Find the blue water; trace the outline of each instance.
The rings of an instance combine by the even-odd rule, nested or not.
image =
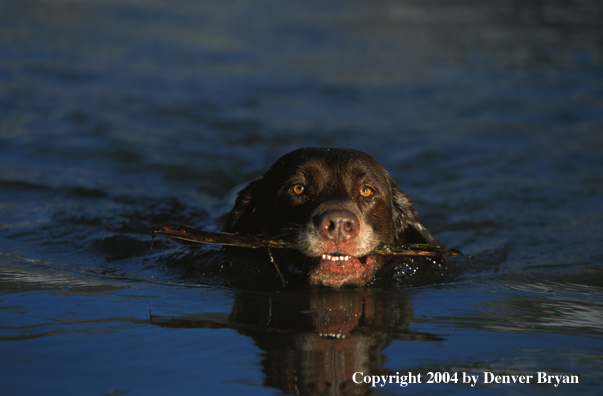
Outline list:
[[[0,393],[10,395],[361,394],[482,395],[601,394],[603,354],[603,3],[595,0],[520,2],[509,1],[247,2],[22,1],[0,1],[0,385]],[[451,262],[447,283],[395,290],[246,291],[220,285],[218,281],[194,282],[165,263],[197,256],[198,248],[159,237],[150,250],[151,230],[168,224],[182,224],[218,231],[238,189],[263,172],[282,154],[302,146],[352,147],[367,152],[383,164],[415,202],[421,220],[440,242],[465,253]],[[405,375],[421,375],[422,384],[376,386],[352,382],[367,375]],[[479,376],[476,386],[455,382],[426,383],[431,373]],[[484,383],[486,372],[496,376],[533,375],[531,384]],[[537,384],[538,372],[578,378],[578,384]],[[346,338],[330,336],[342,331]]]

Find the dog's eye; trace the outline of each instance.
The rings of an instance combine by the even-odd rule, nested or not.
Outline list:
[[[368,197],[374,194],[374,190],[371,188],[367,186],[362,186],[360,189],[360,195],[364,197]]]
[[[304,192],[305,188],[303,185],[298,185],[300,184],[293,186],[293,192],[298,195],[302,194]]]

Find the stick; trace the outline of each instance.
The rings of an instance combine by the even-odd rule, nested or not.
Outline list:
[[[191,242],[202,243],[216,244],[249,248],[294,248],[293,244],[280,240],[275,240],[269,237],[265,237],[258,235],[242,235],[227,233],[217,233],[200,230],[187,226],[179,225],[181,226],[165,226],[159,229],[153,231],[153,241],[157,235],[162,235]],[[373,254],[382,255],[407,255],[436,256],[440,254],[446,254],[453,255],[456,253],[446,251],[447,247],[427,244],[408,244],[396,245],[380,244],[373,252]]]
[[[272,255],[270,248],[268,246],[267,250],[271,263],[274,265],[281,281],[283,287],[285,287],[287,286],[287,282],[284,277]]]

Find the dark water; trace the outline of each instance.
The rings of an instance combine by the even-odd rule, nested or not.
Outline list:
[[[5,395],[359,394],[562,394],[599,395],[603,378],[603,2],[594,0],[488,1],[231,1],[18,1],[0,0],[0,392]],[[216,231],[238,188],[264,171],[277,157],[299,146],[353,147],[368,152],[382,163],[416,201],[421,220],[442,244],[462,250],[465,255],[452,261],[449,283],[396,290],[377,289],[254,292],[185,281],[164,265],[166,258],[184,256],[193,248],[160,238],[150,251],[150,230],[168,224],[184,224]],[[422,384],[376,386],[353,384],[366,375],[408,375],[421,375]],[[533,375],[531,384],[484,384],[486,372],[501,376]],[[537,384],[538,372],[578,379],[578,384]],[[480,375],[475,387],[462,383],[463,375]],[[427,383],[431,371],[441,383]],[[458,374],[457,384],[445,374]]]

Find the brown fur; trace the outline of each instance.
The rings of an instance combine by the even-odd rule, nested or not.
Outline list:
[[[292,241],[308,266],[308,277],[310,284],[337,287],[348,284],[362,286],[370,282],[376,272],[384,263],[383,257],[369,254],[380,243],[426,243],[435,244],[433,237],[419,222],[409,198],[397,185],[388,172],[375,160],[363,152],[347,149],[304,148],[290,152],[277,161],[263,176],[252,182],[239,193],[225,230],[245,234],[265,234]]]

